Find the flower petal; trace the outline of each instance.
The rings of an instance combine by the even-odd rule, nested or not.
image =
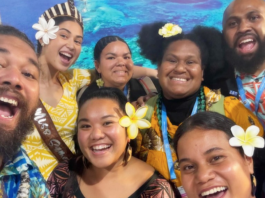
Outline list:
[[[231,127],[232,134],[235,136],[233,137],[235,137],[241,140],[241,141],[245,141],[245,133],[242,127],[238,126],[239,125],[235,125]]]
[[[49,43],[49,38],[47,34],[45,33],[42,38],[42,39],[44,43],[44,44],[48,45]]]
[[[49,33],[47,33],[49,38],[52,39],[54,39],[58,36],[56,34],[48,32]]]
[[[255,126],[256,125],[251,125],[251,126],[247,128],[246,133],[246,138],[244,139],[248,140],[249,139],[257,136],[260,130],[259,127]]]
[[[131,124],[131,119],[127,116],[122,116],[124,117],[120,118],[119,123],[121,126],[126,127],[130,126],[132,123]]]
[[[35,24],[31,27],[36,30],[43,31],[44,31],[43,27],[38,23]]]
[[[54,19],[51,18],[48,22],[47,27],[47,29],[48,31],[55,26],[55,22]]]
[[[249,142],[249,146],[250,145],[257,148],[264,148],[264,139],[262,137],[256,136],[258,137],[253,138],[248,141]]]
[[[59,27],[57,26],[55,26],[50,29],[49,30],[50,33],[56,33],[59,29]]]
[[[249,145],[244,145],[242,146],[244,151],[244,152],[246,156],[251,157],[253,156],[254,152],[254,147]]]
[[[135,109],[133,105],[131,103],[127,102],[125,106],[125,109],[127,114],[131,119],[135,113]]]
[[[147,113],[148,107],[147,106],[143,106],[143,107],[138,108],[135,114],[135,118],[138,119],[143,119],[141,118],[145,117],[146,113]]]
[[[140,119],[136,121],[136,123],[139,129],[143,129],[150,128],[151,127],[151,123],[145,119]]]
[[[38,40],[42,38],[45,34],[46,33],[42,31],[38,31],[35,35],[36,40]]]
[[[40,17],[39,20],[39,24],[42,26],[43,30],[47,30],[47,22],[44,18]]]
[[[137,137],[138,133],[138,129],[137,125],[133,123],[133,124],[130,125],[127,129],[127,134],[130,139],[135,139]]]
[[[242,146],[242,143],[239,141],[241,140],[239,140],[235,137],[233,137],[229,139],[229,142],[230,146],[237,147]]]

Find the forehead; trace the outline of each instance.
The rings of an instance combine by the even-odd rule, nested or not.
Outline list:
[[[200,56],[200,51],[197,45],[193,42],[189,40],[179,40],[171,43],[168,47],[166,51],[166,53],[183,54],[188,56],[189,55],[193,55]]]
[[[79,23],[75,21],[65,21],[59,24],[59,28],[62,29],[62,28],[66,29],[72,34],[75,36],[83,36],[83,31]]]
[[[23,59],[21,58],[28,59],[30,58],[36,62],[38,62],[36,53],[35,52],[27,43],[20,39],[14,36],[2,35],[0,35],[0,48],[4,49],[8,51],[7,55],[16,55],[17,60],[18,59]]]
[[[203,153],[208,150],[212,148],[217,147],[225,149],[231,149],[233,148],[229,145],[229,141],[227,135],[222,131],[217,130],[197,129],[193,129],[185,134],[179,139],[178,148],[177,148],[179,156],[183,155],[190,153]],[[190,149],[186,149],[188,144]]]
[[[128,51],[129,53],[129,49],[127,45],[127,44],[121,41],[114,41],[110,43],[106,45],[106,46],[103,50],[102,52],[104,53],[108,53],[110,51],[122,51],[127,53]]]
[[[227,8],[224,13],[224,15],[223,20],[225,21],[230,17],[235,16],[240,17],[245,15],[253,11],[258,11],[262,13],[260,14],[265,14],[265,2],[264,4],[263,0],[235,0],[237,1],[233,1]]]

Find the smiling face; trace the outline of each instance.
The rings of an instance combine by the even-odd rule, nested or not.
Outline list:
[[[261,42],[264,42],[265,34],[265,5],[264,1],[260,0],[237,0],[232,2],[226,10],[224,14],[223,23],[223,31],[225,39],[229,47],[235,50],[236,53],[246,59],[249,59],[253,57],[257,51],[261,46]]]
[[[197,198],[206,198],[211,195],[212,198],[251,198],[251,187],[250,174],[253,174],[253,163],[252,158],[243,157],[236,148],[231,147],[229,144],[228,138],[224,132],[217,130],[198,129],[198,128],[185,133],[179,140],[177,149],[179,164],[183,186],[186,192],[188,197]]]
[[[131,79],[133,71],[133,63],[131,57],[131,53],[126,43],[119,41],[115,41],[110,43],[102,50],[100,57],[100,61],[95,61],[95,66],[98,72],[99,73],[100,73],[102,78],[104,82],[104,86],[107,87],[123,88],[128,82]]]
[[[193,94],[200,89],[201,83],[203,79],[203,72],[201,64],[201,57],[199,48],[190,40],[178,40],[180,41],[175,41],[170,44],[166,50],[163,57],[161,64],[158,68],[158,75],[159,81],[163,91],[164,96],[168,99],[172,99],[183,98]]]
[[[20,145],[26,134],[29,133],[32,126],[32,122],[31,118],[37,106],[39,97],[39,86],[38,82],[39,78],[39,72],[37,56],[32,48],[28,44],[14,36],[8,36],[0,35],[0,137],[0,156],[11,157]]]
[[[84,103],[80,110],[78,120],[78,142],[80,149],[85,157],[87,158],[92,165],[98,168],[106,168],[115,165],[121,165],[122,163],[126,145],[129,140],[126,136],[125,128],[121,127],[119,123],[122,113],[117,102],[113,100],[109,99],[100,99],[96,98],[88,101]]]
[[[46,61],[48,65],[52,66],[54,70],[63,71],[67,70],[71,65],[73,65],[79,56],[81,51],[81,47],[83,39],[83,32],[81,27],[77,22],[73,21],[66,21],[59,24],[59,30],[60,31],[56,32],[57,38],[55,39],[51,39],[49,44],[43,47],[41,52],[41,56],[44,56]]]

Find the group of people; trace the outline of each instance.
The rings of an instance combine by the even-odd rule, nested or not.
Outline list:
[[[229,197],[238,198],[265,197],[265,154],[264,149],[265,105],[265,28],[265,2],[261,0],[233,0],[223,14],[223,32],[211,27],[196,26],[187,34],[177,24],[166,22],[156,22],[144,25],[139,32],[137,41],[143,56],[157,66],[157,71],[135,66],[132,60],[132,53],[126,41],[118,36],[105,36],[96,43],[94,50],[94,71],[83,69],[69,69],[79,57],[83,39],[83,19],[72,0],[67,2],[56,5],[45,11],[33,28],[39,31],[36,33],[37,45],[36,49],[27,36],[15,28],[7,25],[0,25],[0,197],[66,197],[70,198],[95,197],[114,197],[201,198]]]

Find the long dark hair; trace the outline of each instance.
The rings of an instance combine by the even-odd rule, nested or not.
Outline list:
[[[65,190],[63,196],[64,197],[68,197],[69,195],[73,196],[76,190],[77,189],[73,189],[73,186],[78,186],[77,177],[82,175],[85,169],[86,168],[90,166],[90,164],[88,160],[87,159],[83,160],[83,155],[80,148],[77,140],[78,132],[78,126],[76,126],[75,131],[76,132],[73,139],[74,140],[76,153],[75,157],[73,158],[69,161],[69,169],[70,175],[68,180],[65,186]],[[118,104],[121,111],[125,114],[125,104],[127,103],[127,99],[124,95],[122,91],[116,88],[105,87],[90,93],[84,93],[80,99],[78,103],[78,106],[79,112],[84,104],[88,101],[94,99],[107,99],[114,100]]]
[[[210,27],[201,26],[197,26],[193,28],[191,32],[178,34],[170,37],[165,38],[158,34],[159,29],[163,27],[167,23],[163,22],[156,22],[144,25],[138,34],[139,38],[137,42],[141,50],[141,55],[148,59],[159,67],[160,66],[165,52],[171,43],[180,40],[190,40],[199,48],[202,62],[201,64],[204,71],[204,80],[203,84],[211,88],[215,76],[223,69],[224,65],[224,55],[222,41],[222,35],[220,31],[214,28]]]
[[[181,137],[188,132],[193,130],[197,128],[199,129],[212,130],[217,130],[221,131],[225,133],[227,137],[227,139],[229,139],[234,136],[233,135],[231,131],[231,127],[235,125],[236,125],[235,122],[221,114],[214,112],[207,111],[205,112],[201,112],[194,115],[186,119],[178,128],[176,132],[173,140],[174,148],[176,152],[177,156],[178,154],[177,148],[178,144],[178,143]],[[244,156],[244,153],[242,147],[234,147],[239,151],[242,156]]]

